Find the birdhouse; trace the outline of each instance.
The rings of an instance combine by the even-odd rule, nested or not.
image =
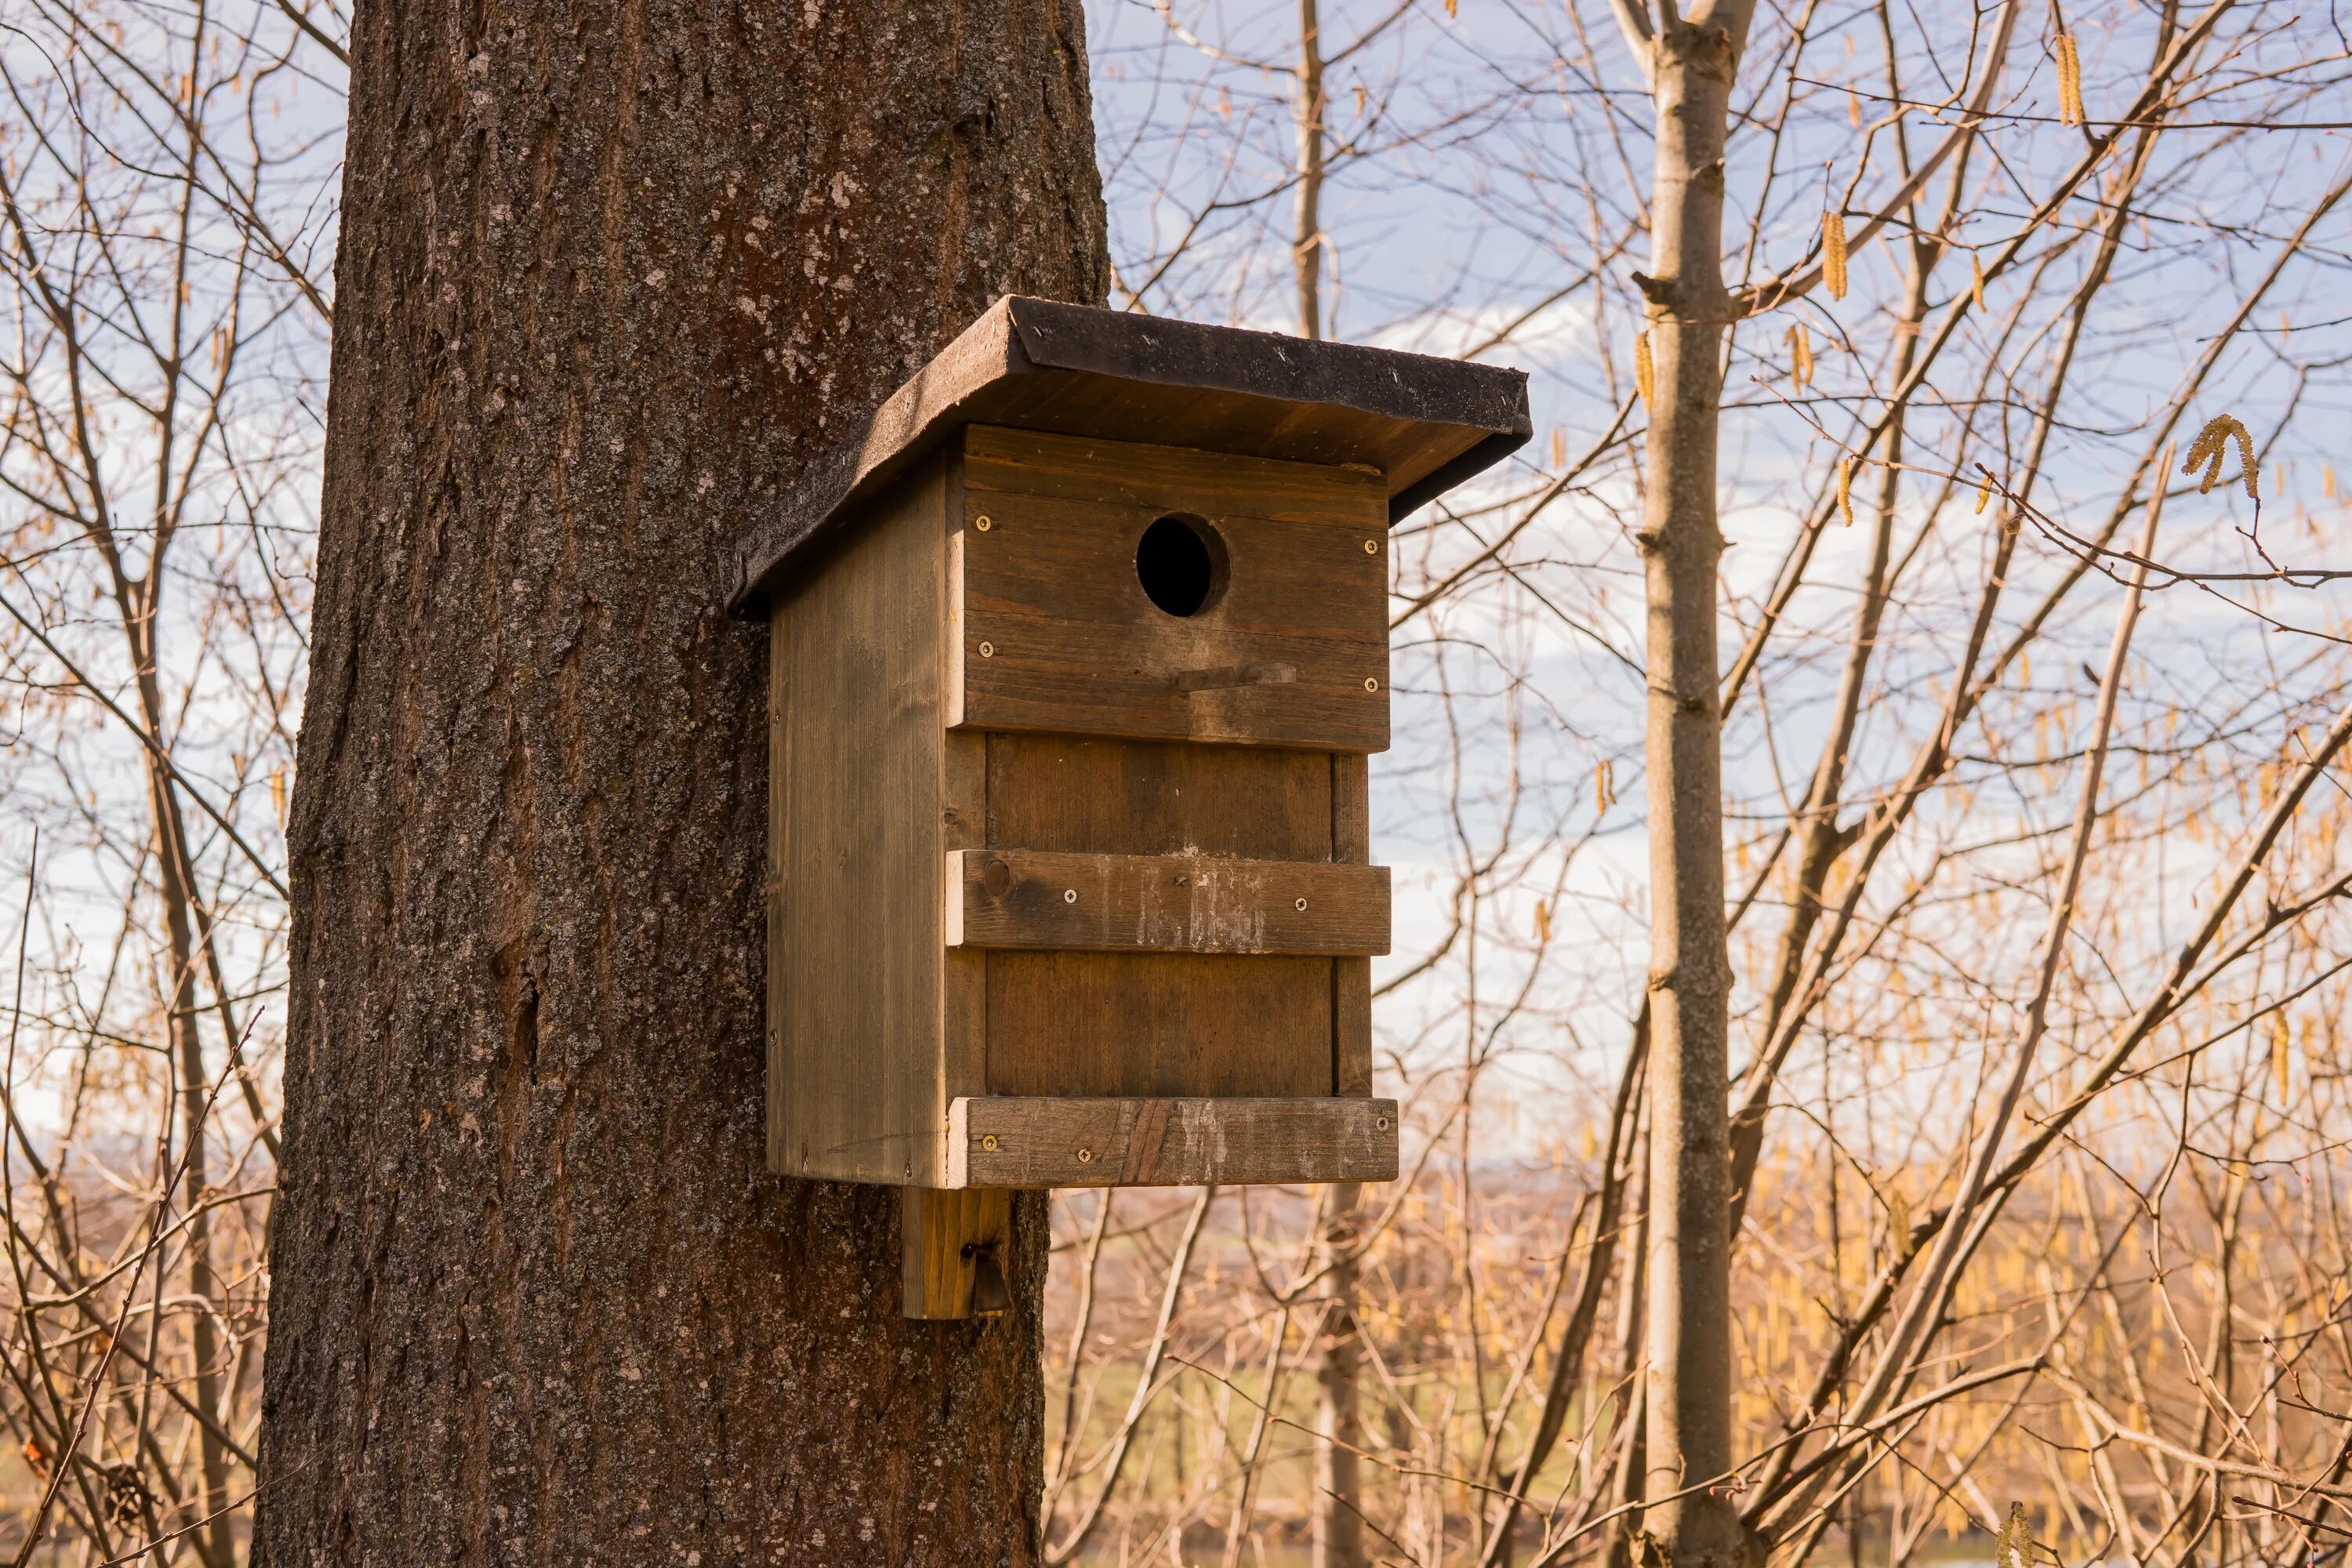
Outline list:
[[[1524,375],[1488,366],[1006,297],[808,470],[739,556],[733,606],[771,622],[768,1162],[780,1173],[904,1186],[908,1311],[960,1317],[1001,1289],[991,1269],[1013,1188],[1392,1180],[1399,1153],[1396,1102],[1372,1097],[1370,959],[1390,950],[1390,874],[1369,860],[1367,756],[1390,743],[1390,524],[1521,445],[1530,431]]]

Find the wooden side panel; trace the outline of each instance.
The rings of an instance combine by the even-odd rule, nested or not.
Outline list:
[[[1369,1096],[1372,1090],[1373,1060],[1370,964],[1368,957],[1339,957],[1333,963],[1334,1091],[1342,1096]],[[1330,758],[1333,861],[1352,866],[1370,863],[1368,760],[1360,755],[1335,754]]]
[[[962,433],[963,529],[954,559],[961,660],[952,721],[979,727],[1371,752],[1389,744],[1385,497],[1381,476],[1370,472],[971,426]],[[1199,613],[1180,616],[1155,606],[1137,575],[1137,543],[1154,521],[1173,514],[1200,520],[1213,531],[1223,553],[1218,591]]]
[[[985,1099],[956,1100],[950,1117],[950,1175],[961,1186],[1092,1186],[1394,1180],[1399,1166],[1396,1101],[1354,1099]]]
[[[950,851],[946,892],[947,942],[952,948],[1363,955],[1388,952],[1390,909],[1387,868],[1188,856],[1132,856],[1030,850]]]
[[[908,471],[777,608],[772,626],[772,697],[770,1164],[791,1174],[874,1182],[938,1184],[947,1102],[942,1068],[943,679],[945,460],[936,458]]]

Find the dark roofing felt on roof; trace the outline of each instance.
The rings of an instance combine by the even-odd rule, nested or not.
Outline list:
[[[1387,475],[1391,523],[1520,447],[1531,434],[1525,373],[1435,357],[1174,321],[1006,295],[890,397],[848,437],[811,466],[738,551],[730,609],[757,615],[800,559],[916,457],[962,424],[992,424],[1100,438],[1150,441],[1291,460],[1370,465]]]

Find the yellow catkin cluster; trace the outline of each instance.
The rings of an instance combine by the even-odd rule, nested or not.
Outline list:
[[[1824,214],[1822,229],[1823,277],[1832,299],[1843,300],[1847,292],[1847,243],[1843,213],[1831,211]]]
[[[1984,278],[1979,258],[1971,253],[1971,279],[1970,289],[1972,303],[1978,310],[1985,310]]]
[[[1842,525],[1850,527],[1854,521],[1851,500],[1851,486],[1854,463],[1853,458],[1841,458],[1838,468],[1837,502],[1842,517]]]
[[[2081,89],[2081,73],[2075,40],[2071,31],[2059,35],[2055,42],[2055,52],[2060,90],[2060,117],[2063,124],[2084,125],[2086,121]]]
[[[2209,493],[2217,481],[2229,443],[2234,439],[2241,456],[2242,482],[2248,498],[2259,500],[2257,465],[2250,432],[2242,422],[2226,413],[2208,421],[2192,443],[2180,472],[2195,475],[2200,468],[2204,470],[2199,492]]]
[[[1811,348],[1808,330],[1801,321],[1791,325],[1788,336],[1793,383],[1797,391],[1802,393],[1809,387],[1813,376],[1813,357]]]
[[[1634,347],[1634,364],[1637,391],[1644,405],[1654,405],[1654,364],[1649,335],[1645,331],[1637,336]]]
[[[1594,777],[1595,786],[1596,813],[1605,813],[1617,800],[1613,786],[1613,772],[1612,761],[1604,758],[1598,763]]]

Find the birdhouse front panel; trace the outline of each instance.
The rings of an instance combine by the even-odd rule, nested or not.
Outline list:
[[[772,619],[768,1159],[780,1173],[934,1189],[1390,1179],[1397,1170],[1397,1105],[1372,1097],[1370,959],[1390,949],[1390,875],[1370,862],[1366,757],[1389,744],[1388,528],[1398,515],[1527,438],[1524,378],[1482,367],[1009,299],[992,310],[801,479],[772,530],[738,561],[734,603]],[[908,1278],[921,1315],[969,1310],[1007,1210],[940,1202],[908,1208]]]
[[[962,430],[961,528],[954,537],[953,585],[960,618],[950,722],[981,727],[1374,752],[1388,746],[1385,488],[1378,472],[975,426]]]

